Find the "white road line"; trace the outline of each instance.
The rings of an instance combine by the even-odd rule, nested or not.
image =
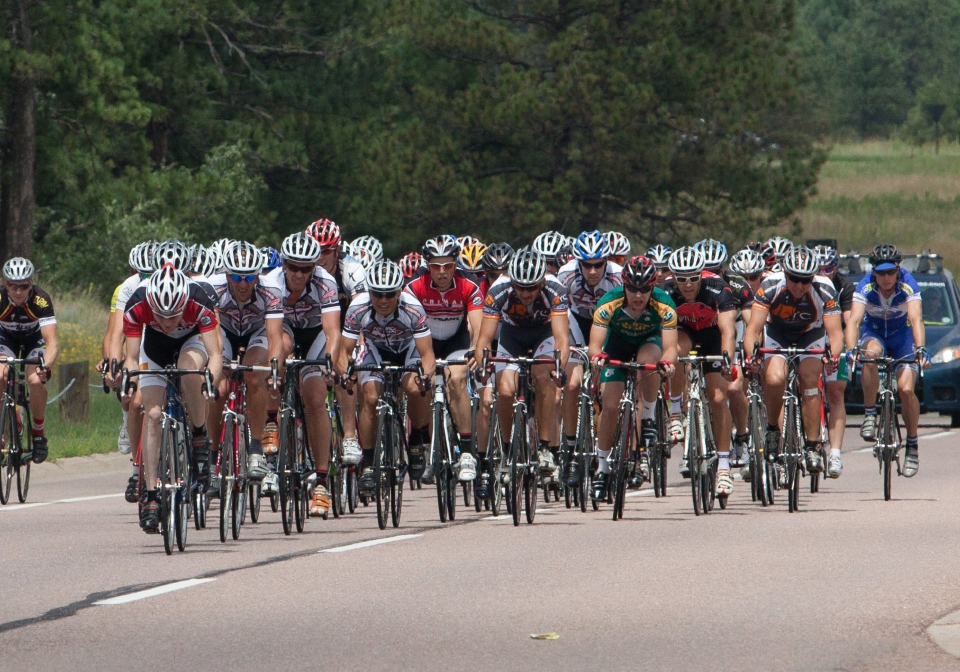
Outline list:
[[[920,435],[919,440],[940,438],[954,435],[957,432],[951,431],[944,431],[932,434]]]
[[[379,545],[389,543],[422,537],[422,534],[407,534],[365,541],[338,547],[317,551],[320,553],[340,553]]]
[[[56,504],[74,503],[79,502],[97,500],[117,497],[121,497],[125,493],[117,493],[115,494],[81,497],[64,499],[47,502],[42,502],[22,504],[0,507],[0,512],[5,511],[13,511]]]
[[[859,449],[852,452],[856,453],[865,453],[874,451],[872,446],[867,448]]]
[[[123,604],[164,594],[167,593],[211,582],[217,580],[212,578],[204,579],[190,579],[167,584],[150,589],[136,592],[100,601],[94,602],[93,605],[114,605]]]
[[[654,494],[654,489],[644,489],[633,492],[630,492],[625,495],[626,497],[649,496]]]

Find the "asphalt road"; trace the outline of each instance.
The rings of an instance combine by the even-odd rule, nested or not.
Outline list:
[[[739,481],[726,510],[694,518],[687,484],[676,476],[676,459],[670,461],[671,487],[665,499],[642,490],[631,492],[622,521],[613,522],[605,505],[598,513],[566,510],[562,502],[543,505],[533,526],[459,509],[457,523],[439,524],[433,488],[406,494],[401,528],[378,531],[373,507],[338,520],[309,520],[304,534],[284,537],[278,516],[265,508],[259,525],[245,524],[240,540],[221,544],[215,528],[189,532],[187,552],[165,556],[159,536],[145,536],[137,527],[136,508],[122,499],[125,474],[104,474],[33,484],[28,505],[0,507],[0,670],[129,670],[139,665],[245,670],[306,664],[307,669],[554,669],[935,670],[960,668],[957,659],[936,647],[925,634],[927,625],[960,607],[960,490],[957,486],[959,430],[927,425],[922,431],[920,472],[916,478],[894,480],[892,501],[884,502],[876,463],[853,427],[847,431],[843,478],[824,483],[819,494],[801,493],[801,513],[787,514],[785,496],[768,509],[750,501],[749,486]],[[531,634],[557,633],[557,640],[534,640]]]

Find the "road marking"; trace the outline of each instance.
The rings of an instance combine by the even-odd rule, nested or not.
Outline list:
[[[852,452],[856,453],[861,453],[872,452],[873,450],[873,446],[861,449],[859,449]]]
[[[624,496],[628,497],[649,496],[655,494],[653,489],[645,489],[632,492],[628,493]]]
[[[12,511],[56,504],[74,503],[79,502],[97,500],[123,496],[124,492],[106,495],[92,496],[72,498],[57,500],[49,502],[41,502],[15,505],[11,506],[0,507],[0,512],[5,511]]]
[[[321,550],[320,553],[340,553],[379,545],[389,543],[422,537],[422,534],[407,534],[365,541],[338,547]]]
[[[944,432],[933,433],[935,434],[920,435],[919,440],[940,438],[954,435],[956,433],[953,431],[942,431]]]
[[[211,582],[217,580],[212,578],[204,579],[190,579],[167,584],[150,589],[136,592],[100,601],[94,602],[93,605],[114,605],[123,604],[164,594],[175,591]]]

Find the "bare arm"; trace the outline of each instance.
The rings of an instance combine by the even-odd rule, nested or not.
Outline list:
[[[432,337],[428,336],[415,339],[415,344],[420,355],[423,372],[423,380],[426,385],[432,383],[436,367],[436,360],[432,345]]]
[[[847,349],[852,350],[857,347],[859,332],[859,328],[865,314],[866,307],[863,303],[854,302],[849,317],[846,321],[845,339]]]
[[[912,328],[916,348],[925,347],[925,327],[922,312],[922,301],[912,301],[907,303],[907,316]]]
[[[551,327],[554,338],[555,346],[559,351],[561,368],[565,368],[568,362],[570,356],[569,343],[569,316],[567,312],[553,314],[551,318]]]
[[[591,328],[588,347],[588,355],[591,359],[602,352],[603,345],[605,344],[608,333],[608,327],[594,323]]]
[[[730,310],[718,313],[718,324],[721,334],[721,347],[732,359],[734,354],[736,341],[736,331],[735,327],[736,319],[736,310]]]
[[[57,333],[56,324],[49,324],[40,328],[41,335],[45,342],[44,353],[43,359],[45,367],[49,368],[53,365],[58,357],[60,348]]]
[[[322,330],[326,337],[326,344],[325,351],[330,354],[333,359],[339,351],[339,343],[341,339],[340,324],[340,310],[323,313],[321,318]]]

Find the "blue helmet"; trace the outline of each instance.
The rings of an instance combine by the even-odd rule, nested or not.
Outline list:
[[[609,243],[605,235],[598,230],[581,232],[573,245],[572,251],[574,258],[581,261],[587,260],[606,259],[611,253]]]
[[[261,248],[260,249],[264,263],[262,272],[265,273],[281,266],[282,262],[278,251],[272,247],[266,246]]]

